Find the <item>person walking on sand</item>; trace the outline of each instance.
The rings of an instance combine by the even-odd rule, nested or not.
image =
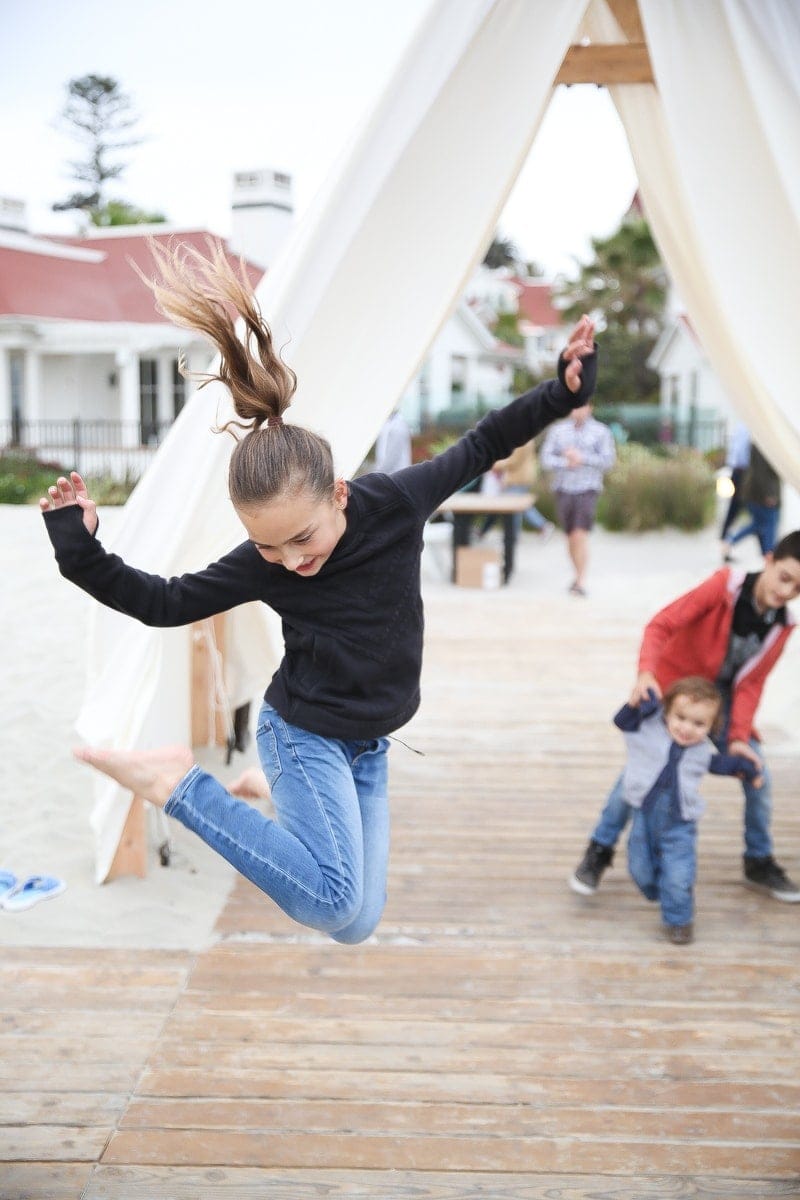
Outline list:
[[[726,538],[744,507],[742,496],[742,487],[750,463],[751,447],[751,439],[746,425],[739,420],[734,426],[729,439],[725,465],[729,468],[732,491],[720,531],[723,561],[728,562],[734,560],[730,554],[730,545]]]
[[[484,417],[474,429],[437,457],[393,474],[370,473],[349,482],[335,474],[330,447],[321,436],[283,420],[297,382],[277,353],[249,285],[232,270],[219,248],[208,259],[185,245],[168,250],[153,244],[160,277],[150,282],[160,311],[176,323],[206,334],[222,355],[217,378],[230,390],[238,425],[248,430],[234,448],[229,467],[229,495],[247,536],[238,547],[202,571],[167,580],[137,570],[103,549],[97,538],[97,510],[79,473],[59,478],[40,503],[61,573],[102,603],[152,626],[185,625],[255,599],[267,604],[281,616],[286,652],[266,691],[257,726],[257,747],[276,815],[274,821],[232,794],[194,762],[190,749],[179,746],[144,752],[81,748],[75,756],[181,821],[299,922],[347,944],[362,942],[377,926],[385,904],[389,838],[387,786],[387,737],[410,719],[418,707],[423,635],[420,564],[425,522],[444,500],[554,420],[591,399],[596,373],[593,322],[586,316],[577,324],[558,363],[558,376]],[[247,337],[238,338],[232,312],[243,318]]]
[[[750,454],[750,462],[740,487],[741,505],[749,511],[750,519],[745,526],[727,534],[725,538],[726,551],[723,561],[730,562],[735,561],[731,552],[734,546],[748,536],[755,536],[758,540],[761,553],[765,555],[773,551],[776,543],[781,509],[781,483],[778,474],[757,446],[753,443]]]
[[[591,402],[573,409],[569,418],[553,426],[545,437],[540,458],[542,468],[552,473],[558,520],[567,537],[568,551],[574,572],[574,578],[569,588],[571,595],[586,596],[585,581],[589,555],[589,535],[593,527],[598,500],[603,486],[603,477],[616,463],[616,450],[613,436],[608,426],[593,417]]]

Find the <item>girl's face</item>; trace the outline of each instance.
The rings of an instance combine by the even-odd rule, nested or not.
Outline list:
[[[259,508],[236,510],[251,541],[265,561],[283,566],[287,570],[305,577],[315,576],[330,556],[346,529],[347,484],[342,479],[335,481],[333,498],[322,501],[306,493],[284,499],[278,498]]]
[[[717,715],[719,706],[714,700],[693,700],[687,695],[678,694],[674,698],[665,717],[666,725],[672,740],[681,746],[686,747],[701,743],[710,733]]]

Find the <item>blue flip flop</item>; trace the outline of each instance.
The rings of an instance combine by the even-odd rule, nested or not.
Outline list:
[[[18,879],[12,872],[0,869],[0,899],[11,890],[16,887],[18,883]]]
[[[42,900],[49,899],[61,894],[66,889],[66,882],[56,877],[44,875],[36,875],[18,883],[3,895],[0,899],[0,905],[5,911],[14,912],[26,910]]]

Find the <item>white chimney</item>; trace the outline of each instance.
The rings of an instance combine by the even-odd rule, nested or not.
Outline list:
[[[289,174],[266,168],[249,171],[242,171],[234,173],[232,208],[232,230],[229,244],[234,253],[241,255],[263,268],[271,265],[287,236],[293,220],[292,179]]]
[[[0,196],[0,229],[16,232],[28,233],[27,207],[25,201]]]

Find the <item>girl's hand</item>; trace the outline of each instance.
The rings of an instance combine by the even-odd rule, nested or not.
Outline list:
[[[576,393],[580,390],[582,365],[580,358],[594,352],[594,322],[585,314],[570,333],[567,346],[563,353],[563,358],[568,364],[565,373],[565,379],[567,386],[571,392]]]
[[[40,498],[39,505],[40,509],[43,513],[51,510],[74,505],[78,505],[83,511],[83,523],[89,534],[94,535],[98,524],[96,505],[94,501],[89,497],[85,482],[77,472],[72,472],[69,479],[60,476],[56,483],[48,489],[48,496]]]

